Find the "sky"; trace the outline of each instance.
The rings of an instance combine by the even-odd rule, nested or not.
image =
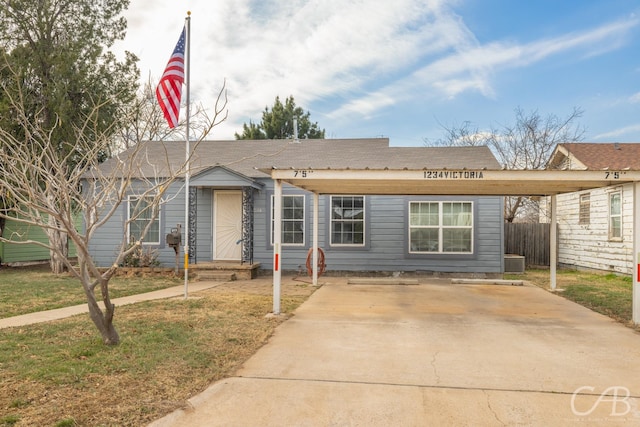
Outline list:
[[[248,121],[260,122],[265,107],[272,107],[277,95],[283,100],[291,96],[326,133],[326,138],[389,138],[391,146],[420,146],[445,137],[445,129],[458,127],[467,121],[480,131],[515,124],[515,109],[565,118],[577,107],[584,112],[575,124],[585,128],[583,142],[640,142],[640,3],[635,0],[328,0],[131,0],[127,13],[128,27],[126,38],[114,46],[115,53],[127,50],[138,56],[142,82],[159,79],[182,30],[187,11],[191,12],[190,99],[211,111],[219,92],[226,83],[228,119],[211,132],[209,139],[232,139]]]

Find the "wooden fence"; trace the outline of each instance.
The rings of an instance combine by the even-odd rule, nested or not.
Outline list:
[[[504,223],[505,254],[515,254],[525,256],[525,265],[550,266],[550,224],[546,223]]]

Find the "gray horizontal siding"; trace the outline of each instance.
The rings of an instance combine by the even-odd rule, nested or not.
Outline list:
[[[329,245],[329,225],[326,219],[329,213],[329,196],[320,196],[319,201],[319,245],[325,252],[328,269],[335,271],[417,271],[475,273],[501,273],[503,268],[503,242],[502,197],[492,197],[366,196],[366,245],[362,247],[333,247]],[[420,200],[447,201],[471,201],[474,205],[474,254],[453,255],[445,254],[424,255],[408,253],[408,238],[407,223],[409,202]],[[254,261],[261,263],[261,267],[268,270],[272,268],[273,250],[270,240],[271,197],[273,193],[272,180],[264,180],[265,188],[254,192]],[[161,207],[161,245],[152,248],[158,251],[159,261],[164,265],[173,266],[175,262],[174,250],[164,244],[164,235],[179,223],[184,225],[184,193],[181,188],[181,183],[176,183],[167,192],[170,202]],[[124,236],[123,224],[126,217],[126,207],[123,207],[96,235],[90,251],[101,265],[111,265],[115,256],[115,251]],[[197,191],[197,261],[207,261],[212,259],[212,203],[214,190],[200,187]],[[313,194],[286,185],[283,189],[283,194],[304,194],[306,206],[305,217],[305,245],[301,247],[282,246],[282,269],[287,270],[305,269],[307,253],[312,244],[312,222]]]
[[[213,254],[213,233],[212,229],[213,225],[212,201],[214,192],[210,189],[204,188],[197,190],[197,222],[195,262],[204,261],[211,261]]]
[[[319,246],[324,250],[328,269],[340,271],[422,271],[478,273],[501,273],[503,268],[503,242],[502,197],[459,197],[393,196],[368,196],[366,236],[367,243],[364,248],[351,247],[347,248],[333,247],[329,245],[329,232],[327,223],[329,196],[320,196],[319,201]],[[409,201],[470,201],[474,203],[474,253],[459,255],[438,254],[428,255],[408,254],[408,246],[407,213]],[[268,228],[271,215],[270,208],[270,200],[272,193],[270,185],[266,191],[262,191],[256,199],[255,216],[256,243],[261,241],[260,236],[267,236],[262,245],[256,244],[254,259],[262,264],[263,268],[272,269],[272,248],[268,241]],[[312,245],[312,207],[313,195],[296,189],[284,188],[282,194],[306,194],[306,244],[303,248],[298,247],[282,246],[282,267],[286,270],[296,270],[305,266],[308,248]]]
[[[165,192],[167,202],[160,207],[160,244],[144,244],[145,250],[156,251],[161,264],[169,266],[175,265],[175,253],[173,249],[165,244],[165,236],[178,224],[182,224],[184,234],[184,192],[182,182],[176,182]],[[95,232],[89,247],[90,252],[97,264],[101,266],[108,266],[113,264],[119,248],[126,236],[125,224],[127,216],[127,205],[126,200],[111,218]],[[140,184],[133,183],[134,188]]]
[[[252,185],[253,181],[247,178],[220,167],[221,168],[213,168],[194,177],[190,181],[190,186],[205,187],[221,187],[240,188],[248,185]]]

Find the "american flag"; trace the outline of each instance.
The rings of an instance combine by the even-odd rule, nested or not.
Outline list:
[[[156,96],[170,128],[174,128],[178,124],[182,87],[184,81],[185,65],[185,39],[186,29],[184,28],[156,89]]]

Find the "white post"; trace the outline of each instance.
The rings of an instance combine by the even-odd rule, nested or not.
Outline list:
[[[274,242],[273,251],[273,315],[280,315],[281,283],[281,266],[282,262],[281,255],[281,236],[282,232],[281,228],[282,214],[282,184],[280,180],[274,180],[274,204],[273,211],[274,223],[273,238]]]
[[[190,13],[189,11],[185,23],[186,29],[185,52],[185,71],[186,93],[186,106],[185,153],[186,158],[185,187],[185,207],[184,260],[184,298],[188,299],[188,277],[189,255],[189,199],[190,177],[190,158],[191,154],[190,145],[190,72]]]
[[[634,324],[639,325],[640,323],[640,240],[640,182],[634,182],[633,189],[634,189],[633,194],[634,205],[633,216],[634,220],[633,227],[633,258],[634,262],[633,267],[632,310],[632,319]]]
[[[550,236],[550,286],[551,290],[556,290],[557,282],[556,272],[557,262],[557,210],[556,212],[557,204],[557,195],[552,195],[550,200],[551,204]]]
[[[313,274],[312,279],[312,284],[317,287],[318,281],[318,245],[319,213],[319,197],[318,193],[314,193],[313,202],[313,253],[312,260],[313,264],[312,269]]]

